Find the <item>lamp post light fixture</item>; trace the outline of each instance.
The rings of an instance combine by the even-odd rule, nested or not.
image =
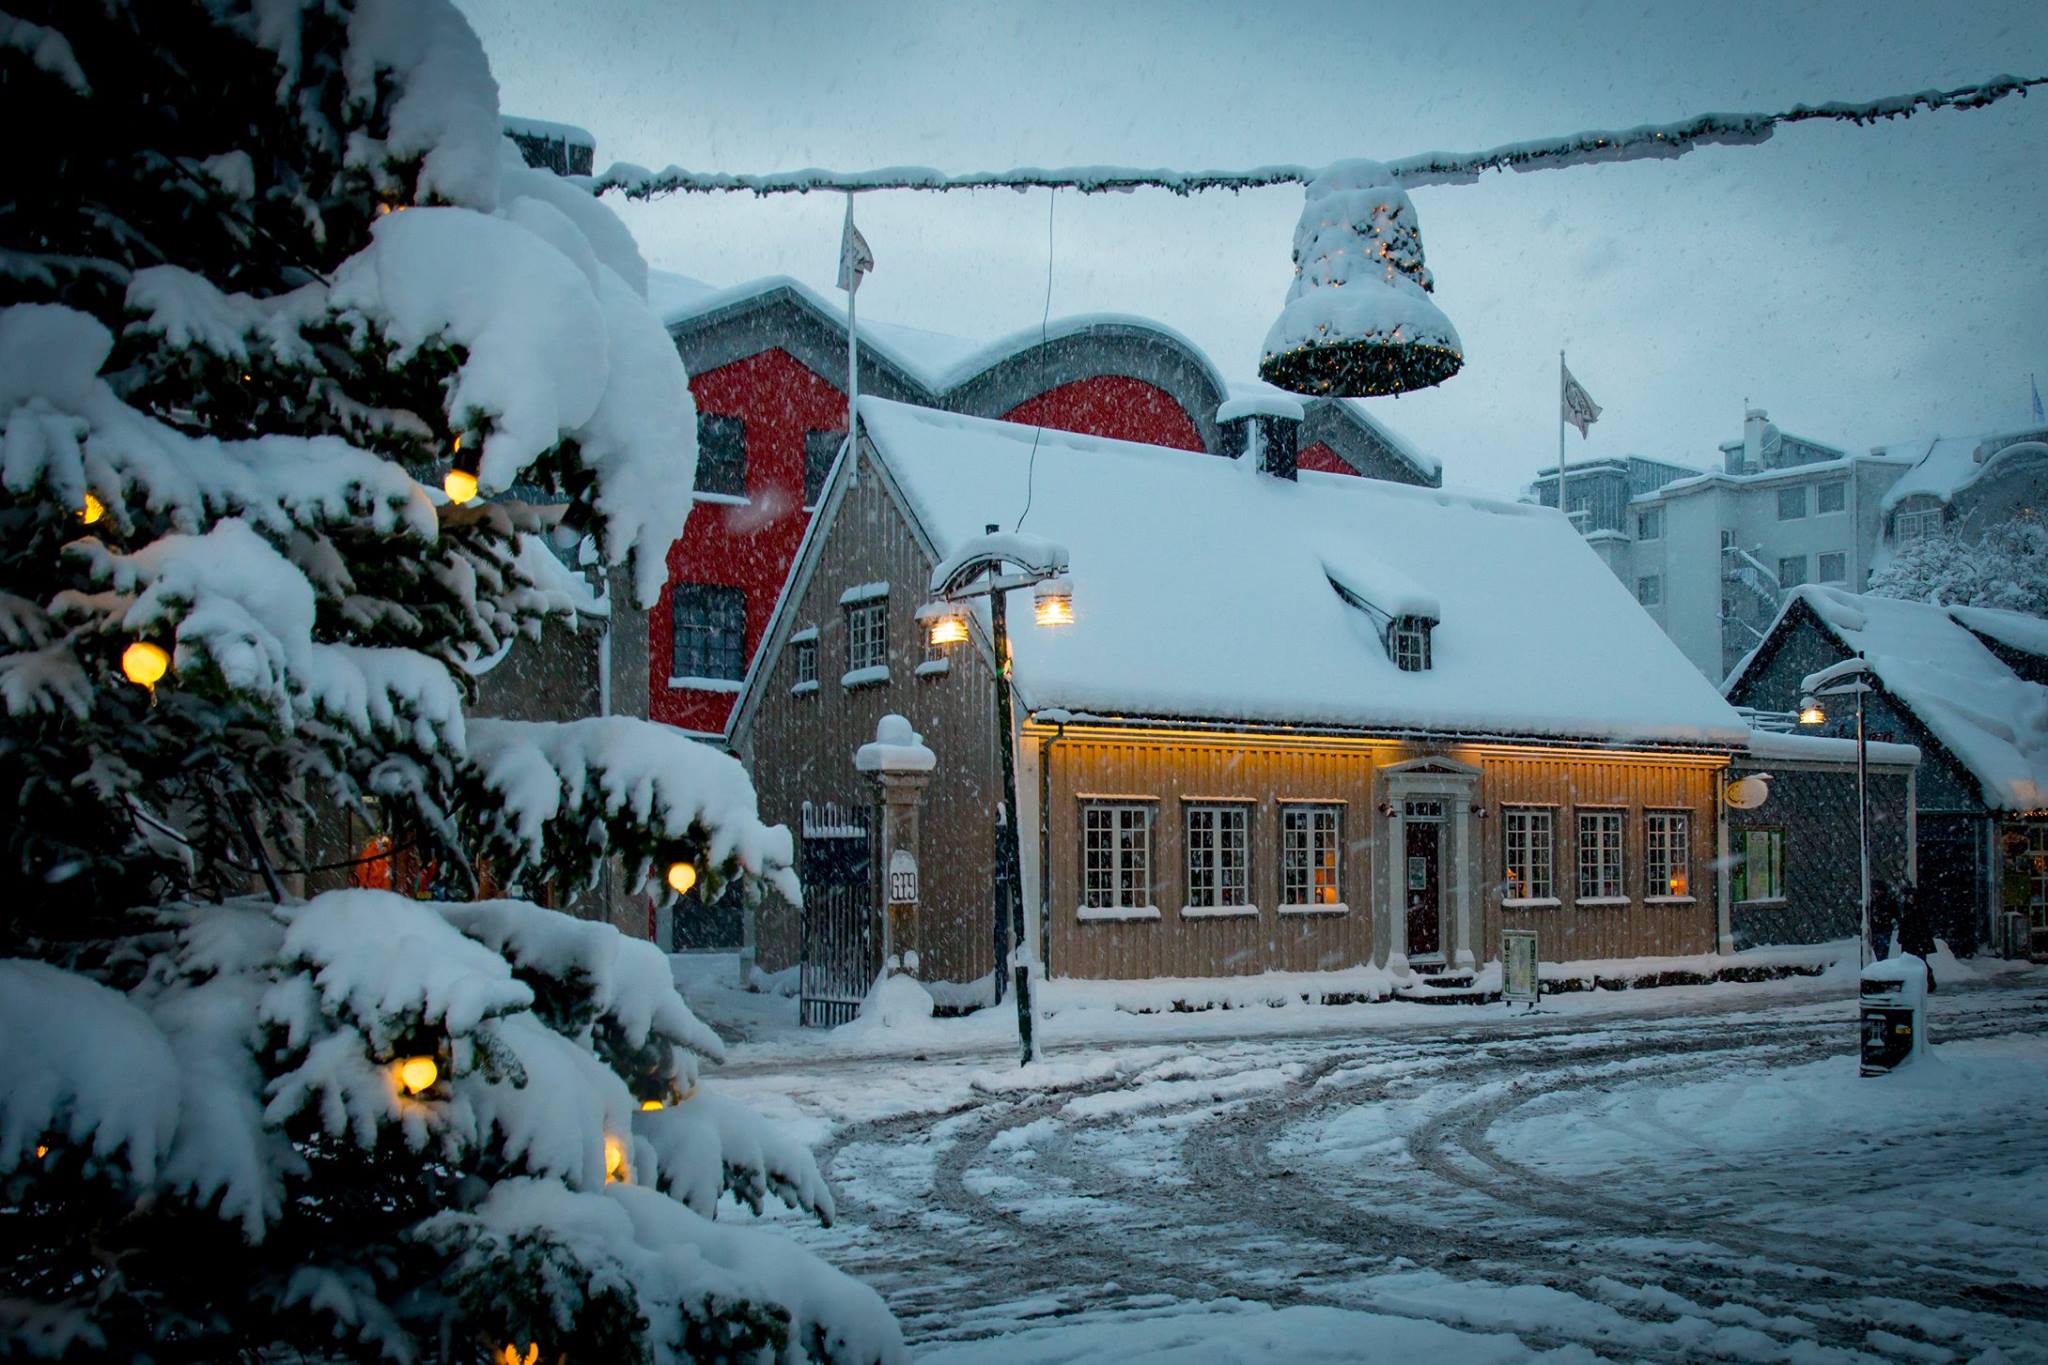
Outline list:
[[[1046,628],[1074,623],[1066,548],[1035,536],[1002,532],[991,523],[983,536],[970,539],[933,570],[930,587],[933,600],[917,612],[935,646],[958,643],[967,639],[965,603],[977,597],[987,597],[994,661],[995,718],[1000,757],[1000,789],[996,833],[997,860],[994,897],[998,1000],[1003,987],[1000,965],[1006,956],[1012,961],[1022,1065],[1038,1058],[1021,881],[1021,859],[1014,800],[1016,786],[1010,651],[1005,602],[1011,589],[1034,588],[1034,622]]]
[[[1826,717],[1820,698],[1851,695],[1855,698],[1859,851],[1859,912],[1860,927],[1859,966],[1868,965],[1870,949],[1870,916],[1872,883],[1867,776],[1867,737],[1865,719],[1865,695],[1874,689],[1866,679],[1874,675],[1861,654],[1806,676],[1802,682],[1803,695],[1798,713],[1799,724],[1813,726],[1825,723]]]

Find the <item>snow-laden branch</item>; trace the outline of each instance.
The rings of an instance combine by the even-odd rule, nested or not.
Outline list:
[[[1855,103],[1801,104],[1777,113],[1708,113],[1671,123],[1614,130],[1592,130],[1465,153],[1428,152],[1386,162],[1398,183],[1406,187],[1471,183],[1487,170],[1543,170],[1593,163],[1677,157],[1701,145],[1748,145],[1768,140],[1779,125],[1821,119],[1864,124],[1942,108],[1975,109],[2048,82],[2048,77],[2001,77],[1944,91],[1929,90]],[[1244,170],[1187,170],[1098,165],[949,174],[932,168],[900,166],[856,172],[810,169],[762,174],[695,172],[673,166],[659,173],[620,161],[591,183],[596,191],[618,190],[633,198],[651,198],[679,192],[704,193],[750,191],[758,195],[834,191],[1072,188],[1083,193],[1128,192],[1140,188],[1162,188],[1179,195],[1218,189],[1238,191],[1282,184],[1306,184],[1325,168],[1300,164],[1272,164]]]

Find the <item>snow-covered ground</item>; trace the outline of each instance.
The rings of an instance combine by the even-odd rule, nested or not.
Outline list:
[[[1069,1009],[1046,1021],[1047,1061],[1020,1072],[1003,1013],[816,1035],[795,1030],[793,999],[737,992],[731,958],[678,959],[693,1004],[737,1042],[714,1083],[815,1141],[839,1197],[840,1222],[824,1231],[784,1217],[787,1232],[884,1292],[923,1359],[949,1362],[1238,1361],[1617,1359],[2048,1361],[2048,971],[1951,965],[1932,1007],[1933,1058],[1892,1078],[1857,1077],[1851,975],[1550,998],[1543,1012],[1389,1004],[1144,1015]]]

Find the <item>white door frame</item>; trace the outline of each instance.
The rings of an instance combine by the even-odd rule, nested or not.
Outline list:
[[[1444,835],[1439,852],[1440,868],[1450,875],[1440,878],[1439,908],[1445,962],[1462,970],[1476,968],[1478,859],[1473,813],[1480,768],[1441,756],[1430,756],[1390,765],[1383,769],[1386,789],[1384,823],[1387,873],[1384,879],[1388,952],[1385,966],[1398,977],[1409,974],[1406,914],[1405,839],[1402,817],[1407,799],[1439,799],[1445,802]]]

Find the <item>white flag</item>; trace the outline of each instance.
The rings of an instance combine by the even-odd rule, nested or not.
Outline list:
[[[849,292],[857,291],[862,277],[874,268],[874,259],[867,243],[854,224],[852,214],[852,196],[849,195],[845,222],[843,230],[837,282],[838,287]]]
[[[1562,420],[1576,427],[1584,439],[1588,434],[1588,427],[1599,418],[1601,409],[1561,363],[1561,398]]]

